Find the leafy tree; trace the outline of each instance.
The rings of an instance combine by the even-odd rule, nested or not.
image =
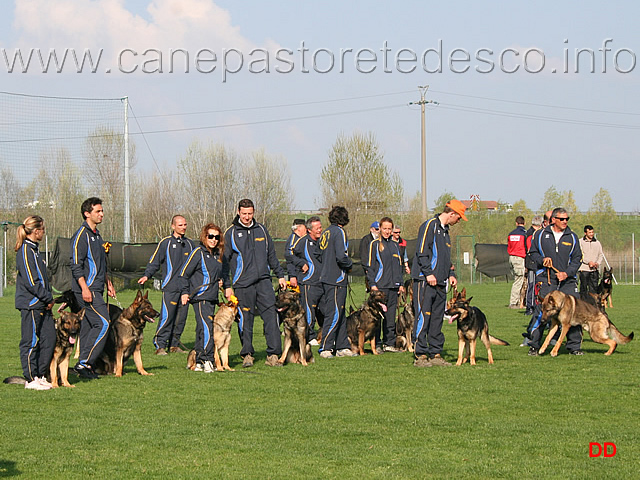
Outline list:
[[[444,191],[436,200],[434,206],[434,212],[439,213],[443,211],[446,204],[446,203],[455,198],[454,194],[448,191]]]
[[[553,209],[557,207],[562,206],[564,198],[563,197],[563,193],[558,191],[555,186],[551,185],[544,194],[542,203],[540,207],[540,211],[545,212]]]

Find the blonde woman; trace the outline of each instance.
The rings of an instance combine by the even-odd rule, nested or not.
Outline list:
[[[21,339],[19,347],[24,376],[27,382],[25,388],[35,390],[49,390],[52,386],[46,379],[55,346],[56,336],[54,320],[51,311],[53,300],[45,263],[39,253],[38,246],[44,235],[45,230],[44,221],[40,216],[28,216],[17,229],[16,252],[16,266],[17,270],[15,300],[15,306],[21,313]]]

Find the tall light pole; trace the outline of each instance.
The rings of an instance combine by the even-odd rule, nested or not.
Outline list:
[[[428,85],[424,86],[418,86],[421,96],[421,100],[418,102],[410,102],[410,104],[417,104],[421,106],[421,195],[422,217],[427,218],[427,188],[426,157],[426,132],[425,109],[425,105],[429,103],[437,104],[439,103],[431,100],[425,100],[425,95],[429,87]]]

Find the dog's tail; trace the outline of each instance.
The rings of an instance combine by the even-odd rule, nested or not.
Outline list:
[[[511,345],[507,342],[491,335],[489,335],[490,344],[493,345],[508,346]]]
[[[612,339],[618,344],[626,344],[630,342],[634,337],[634,333],[632,331],[628,336],[624,336],[615,326],[612,322],[609,322],[609,326],[607,332]]]
[[[3,383],[8,384],[12,384],[25,385],[27,382],[25,378],[20,376],[10,376],[12,377],[8,377],[3,380]]]

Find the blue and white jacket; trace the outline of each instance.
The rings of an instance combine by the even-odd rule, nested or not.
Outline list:
[[[162,239],[151,257],[144,273],[147,278],[151,278],[159,269],[162,269],[162,275],[161,288],[166,292],[177,292],[180,288],[177,279],[180,271],[190,252],[194,250],[194,245],[192,241],[186,237],[177,237],[172,234]]]
[[[107,266],[106,261],[106,253],[103,240],[98,230],[93,231],[85,221],[77,232],[73,236],[71,242],[71,269],[73,278],[72,287],[73,292],[77,293],[81,293],[81,288],[78,281],[83,276],[90,291],[102,294],[104,290],[106,279]]]
[[[422,224],[419,229],[417,239],[415,256],[411,271],[411,275],[414,280],[425,281],[429,275],[435,275],[438,286],[444,286],[449,277],[455,277],[455,273],[451,260],[451,242],[449,234],[449,226],[443,226],[439,219],[439,214]]]
[[[348,240],[344,229],[338,225],[333,224],[323,232],[319,242],[319,246],[322,253],[322,266],[320,278],[321,283],[330,285],[341,286],[346,286],[348,283],[348,273],[353,264],[348,255]]]
[[[38,244],[26,238],[16,255],[16,263],[17,275],[16,280],[15,303],[16,309],[43,309],[53,302],[53,298],[44,260],[40,255],[38,249]]]
[[[306,285],[319,285],[322,266],[322,253],[318,245],[318,241],[314,240],[307,234],[296,242],[293,247],[293,252],[294,264],[296,268],[295,275],[299,284]],[[301,268],[305,265],[309,266],[307,272],[303,273]]]
[[[181,294],[189,294],[191,302],[208,301],[217,303],[218,299],[219,285],[219,280],[223,277],[223,273],[228,269],[223,265],[224,259],[219,254],[218,249],[214,249],[211,254],[206,247],[201,244],[191,252],[181,269],[178,278],[178,285]]]
[[[582,253],[578,236],[567,226],[562,235],[557,243],[556,243],[551,224],[543,229],[536,231],[533,237],[529,253],[536,266],[536,281],[542,281],[547,283],[548,279],[557,284],[556,273],[552,268],[548,269],[543,266],[543,261],[546,257],[551,258],[553,266],[561,272],[567,273],[569,279],[575,279],[582,260]],[[549,276],[547,276],[547,270],[549,270]]]
[[[367,275],[370,287],[384,288],[388,289],[399,288],[403,283],[403,259],[401,256],[399,244],[390,238],[381,237],[370,242],[367,258]]]

